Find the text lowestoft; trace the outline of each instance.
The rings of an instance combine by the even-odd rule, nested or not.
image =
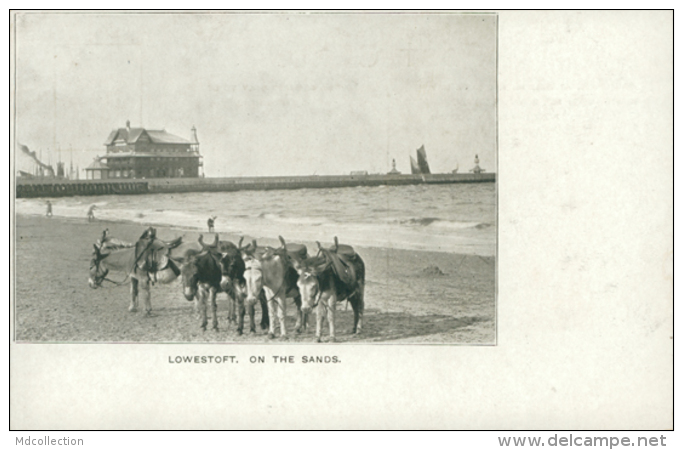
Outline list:
[[[168,361],[171,364],[179,364],[186,363],[203,364],[214,363],[218,364],[231,363],[238,363],[236,356],[177,356],[173,357],[169,356]]]

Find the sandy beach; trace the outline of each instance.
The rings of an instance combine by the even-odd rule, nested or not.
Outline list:
[[[128,286],[107,285],[97,290],[89,289],[87,282],[92,245],[106,227],[113,237],[134,242],[145,229],[139,224],[97,221],[90,223],[83,219],[31,216],[17,216],[15,242],[14,336],[17,342],[81,342],[162,343],[166,342],[239,343],[314,343],[314,323],[304,334],[293,333],[295,308],[292,301],[288,300],[287,339],[269,340],[263,331],[238,336],[235,325],[227,322],[227,297],[223,293],[218,295],[219,331],[202,331],[192,305],[182,296],[180,280],[165,285],[158,283],[152,287],[152,316],[128,312],[129,297]],[[353,319],[352,309],[344,302],[337,305],[337,342],[361,344],[369,343],[495,345],[495,258],[478,256],[353,246],[365,261],[367,268],[363,333],[358,336],[349,334]],[[202,231],[159,226],[157,236],[166,241],[181,235],[188,241],[195,241]],[[275,235],[272,240],[260,240],[258,244],[278,246]],[[239,241],[239,236],[221,235],[222,240]],[[110,273],[110,278],[123,281],[125,274]],[[314,243],[305,242],[311,252],[315,247]],[[257,324],[261,313],[257,307]]]

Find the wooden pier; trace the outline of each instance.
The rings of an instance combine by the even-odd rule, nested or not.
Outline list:
[[[496,173],[469,173],[467,174],[448,174],[406,175],[398,174],[376,175],[303,176],[275,177],[200,178],[163,178],[147,179],[65,180],[53,178],[35,179],[16,179],[16,198],[80,196],[107,195],[127,195],[161,193],[206,192],[219,192],[249,190],[312,189],[368,186],[384,186],[496,182]]]

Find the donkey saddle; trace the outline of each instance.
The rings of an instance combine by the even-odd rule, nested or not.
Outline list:
[[[350,290],[355,289],[357,282],[354,264],[359,257],[351,245],[335,244],[336,245],[328,249],[320,247],[320,250],[329,265],[342,283]]]
[[[179,237],[169,242],[166,242],[156,238],[154,233],[146,233],[136,242],[136,266],[140,269],[148,272],[153,273],[169,268],[173,271],[176,276],[180,275],[180,270],[170,257],[170,251],[174,248],[178,247],[182,242],[182,237]]]

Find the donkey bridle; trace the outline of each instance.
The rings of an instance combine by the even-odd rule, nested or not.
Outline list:
[[[96,270],[94,280],[96,285],[99,286],[101,285],[103,281],[108,281],[113,284],[118,286],[122,285],[127,281],[131,274],[128,274],[123,280],[119,282],[109,279],[107,276],[109,272],[109,269],[104,269],[104,273],[102,276],[98,276],[100,269],[100,262],[105,258],[100,256],[99,250],[95,258],[95,262],[91,264],[91,271],[94,265]]]
[[[154,240],[155,239],[150,239],[145,249],[137,256],[135,261],[129,272],[123,280],[119,282],[107,278],[107,274],[109,273],[109,269],[105,269],[103,277],[98,277],[98,273],[100,268],[100,262],[107,256],[102,257],[101,249],[98,249],[95,259],[95,263],[93,264],[91,263],[91,270],[93,265],[96,267],[95,278],[95,283],[99,286],[104,281],[108,281],[118,286],[123,285],[130,278],[131,272],[135,270],[135,267],[141,258],[145,253],[151,246]]]
[[[322,296],[322,290],[320,290],[320,282],[317,277],[318,276],[311,273],[305,272],[308,276],[315,277],[318,282],[318,292],[316,296],[315,297],[315,304],[310,308],[312,309],[318,306],[319,303]]]

